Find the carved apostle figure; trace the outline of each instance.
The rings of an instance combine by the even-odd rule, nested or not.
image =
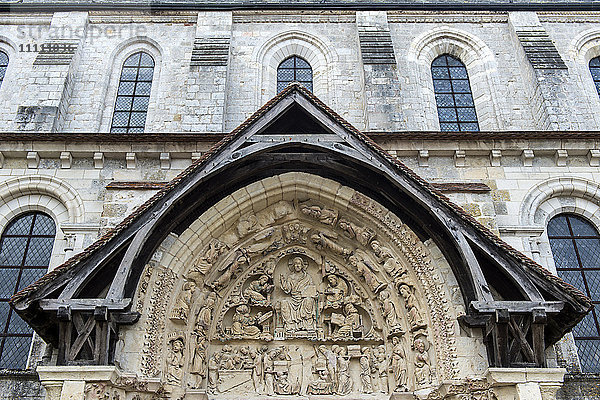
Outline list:
[[[310,331],[316,331],[316,312],[315,299],[317,295],[317,290],[312,278],[307,271],[308,263],[301,257],[297,256],[290,259],[289,264],[290,273],[289,276],[280,275],[279,280],[280,286],[282,291],[290,296],[281,300],[281,311],[285,332]]]
[[[414,340],[413,346],[416,352],[415,357],[414,363],[415,367],[415,378],[417,385],[422,386],[427,385],[432,383],[431,373],[431,369],[428,357],[425,340],[418,338]]]
[[[184,351],[185,345],[183,340],[180,336],[169,341],[169,346],[167,358],[167,375],[166,373],[167,382],[178,385],[180,384],[183,376],[184,355]]]
[[[346,351],[344,347],[337,347],[337,357],[338,379],[337,394],[341,395],[345,395],[349,394],[352,390],[353,386],[349,371],[350,357],[346,355]]]
[[[374,273],[370,267],[365,261],[360,259],[357,255],[351,255],[348,260],[349,264],[359,275],[363,277],[369,288],[375,293],[377,293],[385,288],[386,284],[380,281]]]
[[[391,295],[388,289],[387,289],[379,293],[379,298],[381,305],[383,316],[388,326],[390,332],[394,331],[401,330],[400,317],[397,310],[396,305],[391,299]]]
[[[201,388],[202,379],[206,377],[207,367],[206,365],[207,349],[208,346],[206,338],[203,331],[195,331],[191,334],[196,337],[196,344],[194,349],[194,353],[190,370],[190,374],[192,375],[192,379],[191,386],[194,388]]]
[[[186,281],[183,285],[182,289],[177,298],[171,313],[171,319],[177,321],[181,321],[186,324],[189,313],[193,294],[196,288],[196,285],[194,281]]]
[[[412,288],[409,285],[403,284],[400,287],[400,292],[405,301],[408,317],[411,327],[411,331],[414,331],[423,328],[427,326],[426,322],[423,319],[421,313],[418,309],[418,303]]]
[[[257,318],[260,318],[260,314],[256,317],[250,316],[250,308],[246,305],[241,305],[237,307],[233,316],[232,331],[233,336],[241,336],[251,338],[255,338],[259,336],[261,332],[260,328],[257,325]]]
[[[269,276],[262,274],[259,279],[252,282],[250,284],[244,291],[244,296],[249,300],[251,304],[266,306],[268,303],[268,295],[273,291],[274,287],[273,285],[269,284]]]
[[[397,261],[388,248],[381,245],[378,240],[373,240],[371,243],[371,247],[375,256],[377,260],[382,266],[384,270],[392,277],[399,277],[405,275],[408,271]]]
[[[336,338],[352,338],[355,331],[359,331],[361,327],[361,323],[360,316],[356,308],[352,303],[347,303],[344,309],[345,314],[343,323],[336,331],[333,336]]]
[[[210,292],[204,301],[204,303],[198,314],[196,322],[196,329],[201,326],[205,330],[207,330],[212,322],[212,316],[217,297],[215,292]]]
[[[407,369],[406,354],[402,345],[401,341],[399,337],[392,337],[392,343],[393,347],[390,365],[390,370],[393,374],[395,382],[395,386],[394,391],[398,391],[403,392],[408,391],[408,380]]]
[[[326,277],[328,286],[325,290],[325,308],[331,308],[338,309],[343,306],[343,302],[348,293],[348,288],[346,284],[342,279],[335,275],[329,275]]]
[[[375,355],[375,360],[376,372],[378,376],[379,386],[379,391],[383,393],[389,393],[388,373],[388,369],[387,352],[384,344],[377,347]]]
[[[361,356],[359,360],[360,370],[361,388],[361,392],[369,394],[373,392],[373,388],[371,374],[371,352],[369,347],[363,347],[362,350]]]

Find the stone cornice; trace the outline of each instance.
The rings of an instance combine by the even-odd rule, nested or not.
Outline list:
[[[189,0],[99,0],[95,1],[87,0],[6,0],[0,2],[0,9],[8,11],[30,11],[50,8],[57,11],[70,10],[112,9],[119,8],[127,9],[176,10],[192,9],[197,10],[217,9],[222,10],[251,9],[330,9],[383,10],[387,9],[406,10],[524,10],[540,11],[545,10],[551,11],[572,10],[598,10],[598,2],[587,0],[554,1],[550,0],[495,0],[489,1],[469,0],[459,1],[425,0],[356,0],[349,1],[339,0],[324,2],[320,0],[298,0],[293,2],[281,0],[265,0],[261,1],[245,0],[230,0],[226,1],[212,0],[193,1]]]

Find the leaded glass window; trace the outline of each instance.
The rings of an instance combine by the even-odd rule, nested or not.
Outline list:
[[[597,57],[590,60],[589,65],[590,72],[594,81],[598,94],[600,95],[600,57]]]
[[[0,50],[0,86],[2,83],[6,72],[7,66],[8,68],[9,59],[8,55],[4,52]]]
[[[126,59],[123,65],[120,78],[111,129],[111,133],[143,133],[145,126],[155,64],[153,58],[148,54],[144,52],[139,52],[132,55]]]
[[[479,127],[474,103],[466,67],[461,61],[454,57],[449,55],[442,55],[432,62],[431,69],[441,131],[451,131],[455,132],[470,131],[479,131]]]
[[[283,61],[279,66],[277,72],[277,93],[281,92],[288,85],[293,82],[298,82],[307,89],[312,92],[313,88],[313,76],[312,69],[309,63],[300,57],[296,56],[292,56]]]
[[[14,294],[37,280],[46,273],[48,268],[55,236],[55,224],[52,218],[42,213],[36,212],[22,215],[10,222],[0,238],[0,369],[22,369],[26,367],[27,358],[32,337],[32,330],[9,306],[8,301]]]
[[[596,373],[600,372],[600,236],[595,228],[584,218],[570,214],[561,214],[549,220],[548,229],[548,235],[558,275],[567,282],[576,287],[592,299],[594,306],[593,310],[572,330],[574,335],[583,372]]]

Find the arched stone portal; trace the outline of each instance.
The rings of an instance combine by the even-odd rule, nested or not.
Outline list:
[[[304,173],[288,173],[257,182],[226,197],[192,223],[180,236],[171,235],[160,247],[147,267],[137,291],[137,307],[143,316],[138,326],[145,331],[143,342],[124,340],[130,344],[117,357],[124,368],[134,370],[138,362],[145,377],[159,377],[174,392],[208,392],[213,397],[254,393],[268,395],[344,395],[368,393],[377,398],[389,398],[389,393],[430,389],[445,381],[477,372],[470,366],[461,370],[456,345],[458,330],[457,317],[464,313],[458,286],[447,264],[432,256],[432,251],[400,220],[379,204],[354,190],[327,179]],[[469,352],[485,357],[485,349],[480,342],[472,338]],[[134,334],[126,329],[124,337]]]

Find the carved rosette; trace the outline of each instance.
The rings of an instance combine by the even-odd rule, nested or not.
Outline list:
[[[314,394],[387,393],[432,387],[442,380],[456,376],[456,357],[454,325],[445,293],[427,249],[401,221],[375,202],[355,192],[345,206],[309,200],[304,196],[277,202],[257,212],[239,216],[197,245],[191,261],[172,271],[167,264],[153,269],[153,279],[143,284],[141,293],[148,293],[146,327],[141,371],[147,376],[160,376],[167,387],[227,394],[252,393],[275,395]],[[204,345],[203,354],[195,348]],[[185,246],[175,240],[173,246]]]

